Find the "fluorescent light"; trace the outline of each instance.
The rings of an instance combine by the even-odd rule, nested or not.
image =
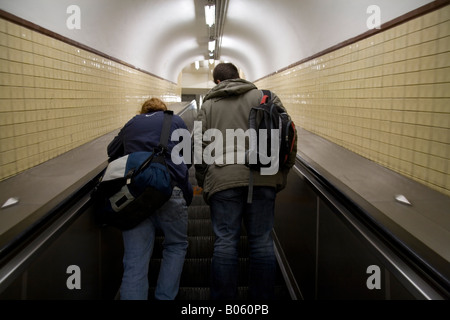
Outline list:
[[[211,41],[209,41],[208,46],[209,51],[214,51],[215,49],[215,40]]]
[[[199,70],[199,61],[195,61],[195,69],[198,70]]]
[[[207,5],[206,7],[205,5],[205,17],[206,23],[210,28],[215,22],[215,5],[210,5],[212,6]]]

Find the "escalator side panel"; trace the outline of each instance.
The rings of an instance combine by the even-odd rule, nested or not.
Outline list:
[[[289,175],[287,188],[280,192],[277,197],[275,219],[275,231],[286,260],[285,264],[292,273],[304,299],[334,300],[345,299],[385,300],[392,299],[424,299],[419,293],[410,288],[404,287],[407,280],[390,271],[394,268],[386,259],[382,258],[376,247],[361,234],[360,230],[346,220],[339,208],[334,207],[326,197],[313,185],[309,179],[296,170],[292,170]],[[378,266],[380,288],[373,288],[366,283],[371,281],[372,273],[368,273],[369,266]]]
[[[316,220],[317,205],[316,196],[308,186],[304,183],[299,175],[291,173],[288,178],[288,183],[285,189],[277,194],[275,206],[275,214],[274,229],[275,233],[289,265],[300,288],[304,299],[314,299],[315,285],[315,281],[314,277],[316,265],[316,259],[315,255],[316,247]]]
[[[372,246],[361,238],[344,222],[339,218],[339,214],[332,210],[325,201],[319,199],[319,216],[317,258],[317,285],[316,298],[320,300],[336,299],[353,300],[364,300],[415,299],[396,278],[392,275],[384,264],[373,251]],[[372,268],[379,268],[379,274],[373,273]]]
[[[122,256],[123,250],[120,232],[112,228],[98,228],[93,220],[93,212],[89,209],[81,215],[49,245],[41,250],[35,259],[26,267],[24,272],[15,279],[0,295],[0,300],[44,300],[48,299],[55,300],[76,300],[113,299],[120,284],[122,269]],[[78,272],[73,266],[79,267]]]

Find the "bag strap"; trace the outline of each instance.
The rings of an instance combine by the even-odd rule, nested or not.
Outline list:
[[[269,90],[261,90],[261,91],[263,95],[263,96],[260,103],[261,104],[268,103],[266,102],[272,98],[271,95],[271,91]]]
[[[247,203],[252,203],[253,193],[253,171],[251,167],[249,167],[249,181],[247,199]],[[271,100],[272,98],[271,91],[267,90],[261,90],[262,94],[262,99],[261,97],[260,105],[264,104]],[[257,109],[259,108],[252,108],[249,117],[249,126],[252,127],[256,128],[256,113],[252,111]],[[252,151],[256,150],[256,147],[257,141],[252,139],[252,137],[250,137],[250,143],[249,141],[250,148]],[[264,117],[263,121],[266,121],[266,128],[270,129],[271,128],[271,124],[267,122],[266,117]]]
[[[165,111],[164,112],[164,119],[161,132],[159,146],[163,148],[165,150],[167,150],[168,143],[169,139],[171,124],[172,119],[173,115],[173,111],[171,110],[167,110]]]
[[[249,128],[255,128],[255,130],[257,130],[256,126],[257,110],[262,110],[260,111],[266,112],[264,108],[260,106],[256,106],[258,107],[252,107],[250,111],[248,120]],[[268,90],[260,90],[262,93],[262,97],[260,101],[260,105],[262,105],[268,102],[271,98],[271,92]],[[250,135],[249,146],[249,150],[254,151],[257,149],[257,142],[256,137],[252,137],[252,135]],[[264,122],[265,120],[266,128],[270,129],[270,123],[268,123],[266,117],[263,117]]]
[[[148,158],[141,164],[137,170],[130,172],[131,176],[135,176],[136,175],[146,168],[153,159],[155,154],[159,154],[167,152],[168,143],[170,134],[171,122],[172,124],[173,110],[165,110],[164,113],[164,118],[160,136],[160,142],[157,148],[155,148],[149,158]],[[131,181],[131,177],[130,177],[128,181]],[[159,149],[157,152],[155,149]]]

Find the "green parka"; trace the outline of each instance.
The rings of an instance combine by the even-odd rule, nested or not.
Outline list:
[[[204,134],[209,129],[216,129],[220,131],[223,138],[223,149],[214,156],[221,156],[222,161],[216,161],[211,164],[205,163],[204,156],[202,164],[195,164],[197,182],[203,189],[204,198],[208,202],[209,197],[216,192],[235,187],[249,186],[250,169],[244,164],[239,164],[236,154],[239,143],[226,141],[227,129],[235,130],[237,129],[248,130],[248,118],[251,107],[259,105],[262,98],[262,93],[254,84],[243,79],[229,79],[221,82],[209,91],[206,95],[197,116],[197,121],[201,121],[202,129],[202,135],[194,133],[194,144],[202,146],[202,153],[211,142]],[[297,136],[286,166],[275,175],[262,175],[257,171],[253,171],[253,186],[273,186],[280,192],[286,185],[288,172],[294,164],[297,151]],[[283,107],[280,99],[272,92],[275,103]],[[230,158],[231,154],[234,159],[231,164],[226,162],[227,154]]]

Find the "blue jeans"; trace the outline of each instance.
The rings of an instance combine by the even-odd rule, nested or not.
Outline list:
[[[178,293],[180,280],[188,244],[187,236],[188,216],[188,212],[186,204],[182,191],[178,188],[174,188],[171,198],[159,209],[152,215],[133,229],[124,231],[122,233],[124,245],[124,254],[123,261],[124,271],[120,291],[120,300],[147,300],[149,287],[148,278],[149,262],[152,255],[155,237],[155,232],[156,228],[160,228],[164,234],[163,249],[163,256],[157,281],[155,293],[155,298],[159,300],[173,300]]]
[[[244,187],[228,189],[213,194],[210,199],[210,206],[213,229],[216,237],[212,262],[211,299],[230,300],[237,298],[238,280],[238,245],[241,233],[241,226],[243,221],[247,233],[250,251],[249,260],[249,299],[273,299],[276,267],[276,260],[272,235],[272,231],[274,219],[274,208],[276,193],[275,187],[259,187],[255,186],[253,192],[253,202],[248,205],[247,200],[248,187]]]

